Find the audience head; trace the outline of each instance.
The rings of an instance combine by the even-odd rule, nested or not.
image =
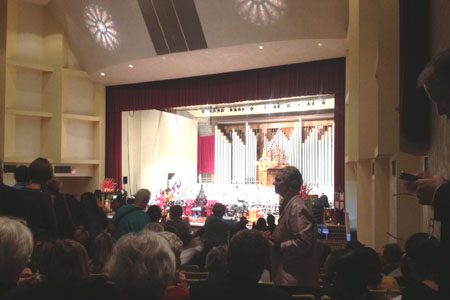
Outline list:
[[[226,245],[220,245],[222,246],[217,246],[211,249],[208,253],[206,257],[206,261],[205,268],[208,273],[208,277],[211,279],[216,278],[225,278],[228,270],[227,253],[228,249]]]
[[[368,286],[377,286],[381,280],[381,263],[378,255],[373,249],[366,247],[362,247],[351,250],[347,249],[345,253],[336,259],[333,265],[333,271],[336,272],[336,284],[337,288],[349,295],[360,295],[366,292]]]
[[[363,246],[365,245],[360,242],[356,240],[352,241],[349,241],[346,245],[345,249],[349,249],[351,250],[361,248],[365,247]]]
[[[24,224],[17,220],[5,217],[0,217],[0,285],[11,286],[16,284],[20,274],[25,267],[33,252],[33,239],[31,231]]]
[[[275,218],[272,214],[268,214],[267,217],[267,223],[270,227],[271,226],[275,225]]]
[[[41,260],[39,269],[41,273],[43,273],[49,281],[54,282],[61,282],[61,283],[87,279],[89,274],[88,261],[88,255],[83,245],[76,241],[68,239],[61,239],[63,240],[58,240],[54,243],[49,243],[43,248]]]
[[[90,248],[90,256],[92,260],[90,266],[92,273],[102,273],[107,262],[110,258],[113,246],[112,240],[110,234],[106,233],[101,233],[96,236]]]
[[[450,120],[450,48],[435,57],[423,70],[419,77],[419,85],[423,85],[430,99],[437,104],[439,116],[445,114]]]
[[[253,230],[242,230],[235,234],[231,240],[228,247],[228,255],[227,257],[230,273],[232,280],[245,284],[253,283],[257,283],[262,273],[268,264],[270,255],[270,246],[269,242],[261,231]]]
[[[17,167],[14,172],[14,178],[16,182],[27,183],[30,181],[28,169],[28,167],[23,165],[18,167]]]
[[[406,277],[420,282],[424,280],[436,280],[440,262],[439,241],[434,237],[426,233],[416,233],[407,240],[405,244],[405,252],[406,254],[402,263],[402,273]]]
[[[116,283],[118,291],[124,299],[163,299],[167,286],[172,283],[175,272],[175,257],[166,239],[154,232],[144,230],[137,234],[129,234],[121,237],[114,247],[112,255],[110,260],[107,264],[107,271],[111,280]]]
[[[181,260],[180,257],[181,253],[183,250],[183,243],[177,235],[173,233],[165,231],[158,232],[158,234],[164,238],[168,243],[172,251],[175,256],[176,262],[176,268],[178,269],[181,264]]]
[[[145,209],[150,199],[151,195],[150,191],[147,189],[142,189],[138,190],[135,196],[135,200],[133,204],[137,207],[141,209]]]
[[[98,203],[94,194],[90,192],[86,192],[81,195],[80,201],[80,205],[84,213],[85,213],[90,217],[94,216],[96,214],[100,211],[101,211],[101,207],[99,207]]]
[[[292,166],[289,166],[282,168],[280,172],[276,175],[274,183],[276,193],[284,197],[288,192],[298,192],[303,184],[303,180],[302,176],[300,172],[296,167]]]
[[[220,203],[215,203],[212,209],[212,211],[214,215],[219,217],[223,217],[226,211],[226,206]]]
[[[147,214],[150,218],[151,222],[159,222],[162,216],[162,212],[160,207],[156,205],[152,205],[148,207]]]
[[[155,232],[160,232],[164,231],[164,227],[160,224],[155,222],[154,222],[147,224],[144,228],[144,229],[149,230]]]
[[[256,221],[256,225],[254,229],[261,231],[265,231],[267,228],[266,220],[263,218],[258,218],[257,223]]]
[[[31,182],[36,184],[43,185],[44,185],[53,178],[53,168],[51,164],[47,159],[43,158],[37,158],[30,164],[29,169],[29,174]]]
[[[171,206],[169,211],[169,215],[172,220],[180,219],[183,213],[183,210],[181,206],[179,205],[175,205]]]

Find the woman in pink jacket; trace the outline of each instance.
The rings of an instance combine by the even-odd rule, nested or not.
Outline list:
[[[313,213],[299,194],[300,189],[303,183],[302,175],[296,167],[289,166],[283,168],[277,175],[274,182],[275,192],[282,197],[280,205],[280,217],[277,226],[272,235],[266,234],[273,244],[271,262],[272,278],[275,285],[288,291],[293,294],[312,294],[318,283],[318,266],[316,246],[317,238],[317,227],[313,217]]]

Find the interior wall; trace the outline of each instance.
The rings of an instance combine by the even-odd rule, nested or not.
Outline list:
[[[128,176],[129,183],[125,187],[129,193],[134,193],[140,188],[148,188],[154,196],[161,189],[167,187],[167,173],[175,173],[175,177],[181,180],[182,184],[188,184],[196,181],[197,169],[197,121],[182,116],[155,110],[144,110],[146,111],[122,112],[122,176]]]

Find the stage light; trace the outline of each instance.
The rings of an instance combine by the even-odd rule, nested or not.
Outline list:
[[[104,72],[100,72],[101,77],[102,76],[105,76],[105,73]]]
[[[263,50],[264,47],[261,45],[259,47],[260,50]]]
[[[102,6],[95,4],[91,4],[85,7],[85,23],[88,30],[96,41],[99,44],[103,47],[108,50],[112,50],[116,49],[119,45],[119,35],[115,27],[114,21],[111,16]]]
[[[318,44],[319,47],[322,47],[323,45],[320,41]]]
[[[135,67],[131,64],[129,64],[129,68],[133,68]]]

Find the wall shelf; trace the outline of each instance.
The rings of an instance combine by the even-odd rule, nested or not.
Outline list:
[[[96,122],[100,122],[101,118],[98,116],[88,115],[78,114],[64,113],[63,116],[64,119],[73,120],[85,121]]]
[[[81,164],[86,165],[98,165],[100,164],[99,160],[93,159],[86,159],[68,158],[64,158],[63,160],[62,158],[59,164],[64,164],[77,165]]]
[[[45,118],[49,118],[53,117],[53,114],[49,112],[37,111],[33,110],[13,109],[6,109],[6,113],[18,116],[36,117]]]
[[[32,63],[15,60],[9,59],[7,61],[7,65],[29,70],[45,72],[50,73],[54,72],[54,68],[47,66],[39,64]]]
[[[37,157],[5,157],[4,159],[4,163],[9,164],[29,164],[34,161]],[[48,161],[52,163],[52,160],[48,158],[46,159],[50,160]]]

